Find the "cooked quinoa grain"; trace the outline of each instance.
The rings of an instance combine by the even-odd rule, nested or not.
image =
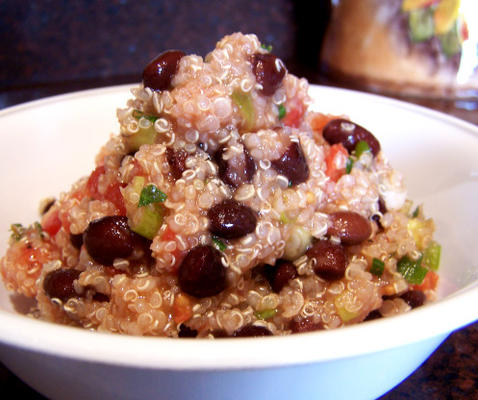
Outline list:
[[[26,227],[13,223],[10,245],[0,264],[2,277],[7,289],[37,299],[32,315],[45,320],[106,332],[173,337],[233,337],[282,335],[333,328],[406,312],[433,299],[436,286],[440,246],[433,240],[434,223],[408,201],[401,174],[393,169],[381,150],[379,140],[369,131],[342,116],[327,115],[309,110],[308,82],[289,74],[282,61],[262,47],[256,36],[236,33],[222,39],[205,58],[167,50],[145,66],[142,83],[132,90],[132,98],[116,112],[121,129],[100,149],[94,170],[42,209],[41,221]]]

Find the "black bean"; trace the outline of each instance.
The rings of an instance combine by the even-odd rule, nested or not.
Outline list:
[[[178,284],[182,291],[193,296],[201,298],[216,295],[226,288],[226,279],[225,268],[221,261],[221,253],[210,246],[197,246],[190,250],[179,266],[178,273]]]
[[[95,292],[92,298],[94,301],[101,302],[109,302],[110,299],[108,295],[99,292]]]
[[[268,280],[274,292],[279,293],[286,284],[291,280],[297,277],[297,272],[296,268],[292,262],[285,260],[278,260],[274,266],[269,265],[265,266],[264,270],[264,274]]]
[[[328,215],[332,225],[328,229],[327,234],[330,236],[335,236],[340,238],[342,244],[349,245],[354,245],[359,244],[369,238],[372,232],[370,222],[364,217],[356,212],[348,211],[339,211]]]
[[[80,249],[83,244],[83,235],[82,233],[78,234],[71,234],[70,232],[70,241],[75,248]]]
[[[300,333],[314,331],[324,329],[322,323],[320,322],[315,322],[310,318],[304,318],[297,320],[293,320],[290,322],[289,329],[294,333]]]
[[[355,123],[345,119],[334,119],[325,126],[323,130],[323,138],[330,144],[342,143],[347,150],[351,153],[355,148],[356,144],[360,141],[366,141],[375,157],[380,152],[380,144],[373,134],[361,126]]]
[[[375,309],[368,314],[364,320],[364,321],[368,321],[382,318],[382,315],[378,309]]]
[[[183,338],[194,338],[197,336],[198,332],[198,331],[187,326],[183,324],[181,324],[179,328],[178,337]]]
[[[46,294],[51,298],[57,298],[64,302],[72,297],[78,296],[74,288],[73,282],[79,277],[80,271],[73,269],[58,269],[48,273],[45,277],[43,283],[43,288]]]
[[[273,336],[272,332],[268,329],[262,326],[249,325],[245,325],[234,332],[232,336],[235,337],[252,337],[269,336]]]
[[[149,268],[154,265],[155,261],[150,248],[152,243],[152,241],[132,231],[132,238],[133,250],[131,254],[128,258],[130,265],[133,269],[138,269],[142,267]]]
[[[251,60],[253,72],[256,78],[256,80],[262,87],[261,92],[267,96],[272,95],[280,85],[286,73],[286,68],[281,60],[272,54],[263,54],[257,53],[252,56]]]
[[[166,150],[166,155],[167,161],[170,167],[171,174],[176,180],[181,178],[183,173],[186,169],[186,160],[189,154],[183,149],[179,149],[175,150],[168,147]]]
[[[221,329],[217,329],[210,332],[213,336],[215,338],[224,338],[229,337],[229,336],[225,330]]]
[[[306,181],[309,176],[309,168],[305,156],[299,143],[292,141],[283,155],[279,159],[271,161],[272,167],[280,174],[285,176],[293,186]]]
[[[426,297],[423,291],[419,290],[410,290],[399,296],[411,307],[414,308],[419,307],[423,305],[426,299]]]
[[[244,183],[251,182],[252,179],[256,170],[256,166],[254,161],[245,147],[242,155],[238,155],[233,158],[234,162],[231,160],[223,160],[223,154],[226,150],[226,148],[222,146],[214,155],[214,160],[218,166],[218,172],[219,176],[223,182],[235,188],[238,187]]]
[[[162,53],[147,64],[143,72],[143,78],[144,86],[156,91],[161,90],[165,90],[169,88],[172,80],[177,70],[180,59],[185,55],[182,51],[174,50],[169,50]]]
[[[254,211],[249,207],[231,199],[227,199],[208,210],[208,216],[210,223],[209,230],[212,234],[223,238],[230,239],[239,238],[254,231],[257,223],[257,217]]]
[[[133,234],[128,225],[128,219],[124,216],[107,216],[90,222],[83,235],[83,240],[88,254],[97,262],[104,265],[112,265],[115,258],[128,258],[134,250]]]
[[[344,247],[338,244],[333,243],[327,240],[317,240],[306,253],[308,257],[315,260],[314,265],[314,272],[320,277],[327,280],[334,280],[342,278],[345,273],[347,262],[347,258]]]

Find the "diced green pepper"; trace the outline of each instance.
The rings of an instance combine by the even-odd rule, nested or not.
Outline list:
[[[129,223],[131,230],[146,238],[152,240],[160,228],[163,222],[163,216],[164,212],[163,206],[159,203],[153,203],[138,209],[132,218],[129,219]]]
[[[460,52],[461,50],[461,42],[457,27],[456,21],[451,30],[444,34],[439,36],[439,38],[442,50],[446,57],[450,57]]]
[[[284,105],[283,104],[279,104],[281,105],[278,105],[278,116],[279,120],[283,119],[285,117],[286,113],[286,109]]]
[[[429,8],[421,8],[414,10],[410,11],[409,16],[409,25],[410,37],[413,42],[421,42],[430,39],[434,34],[434,28],[433,11]]]
[[[355,155],[358,159],[361,155],[366,152],[370,152],[371,150],[369,144],[365,141],[361,140],[356,144],[355,149]]]
[[[385,263],[382,261],[376,258],[373,258],[372,263],[372,267],[371,265],[370,272],[374,275],[375,275],[379,277],[383,275]]]
[[[145,118],[151,122],[152,123],[154,123],[159,117],[151,115],[144,114],[144,113],[138,110],[133,110],[133,117],[139,120],[141,118]]]
[[[253,128],[255,121],[255,117],[256,113],[250,93],[245,93],[237,88],[232,94],[231,98],[234,104],[239,108],[241,115],[244,120],[244,129],[249,130]]]
[[[278,309],[265,309],[267,310],[257,311],[254,314],[258,319],[265,320],[269,319],[276,315],[278,311],[276,310]]]
[[[139,204],[138,202],[138,207],[142,207],[152,203],[163,202],[167,199],[167,195],[160,190],[153,184],[149,184],[142,189],[140,195]]]
[[[262,43],[261,45],[261,49],[262,48],[268,51],[269,52],[271,52],[273,48],[271,44],[266,44]]]
[[[154,128],[154,124],[150,120],[150,124],[145,128],[140,126],[139,130],[135,133],[124,138],[126,147],[128,152],[136,152],[142,145],[147,144],[151,144],[155,143],[158,134]]]
[[[438,270],[440,264],[441,252],[441,245],[434,241],[432,241],[425,251],[424,254],[423,259],[423,263],[428,266],[431,270]]]
[[[428,269],[421,266],[422,257],[416,261],[412,260],[407,256],[403,256],[397,263],[397,268],[398,272],[402,274],[402,275],[410,284],[414,284],[418,285],[422,283],[428,271]]]

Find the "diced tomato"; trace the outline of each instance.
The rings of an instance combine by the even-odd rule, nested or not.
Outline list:
[[[348,152],[342,144],[338,143],[331,146],[325,160],[326,164],[326,175],[328,176],[335,182],[345,173],[347,161],[349,156]]]
[[[466,21],[463,21],[461,25],[460,31],[460,35],[462,42],[468,40],[469,36],[469,32],[468,27],[466,23]]]
[[[285,117],[284,116],[283,123],[286,125],[292,127],[299,127],[302,118],[305,111],[305,109],[304,105],[300,102],[296,103],[298,104],[292,105],[288,105]]]
[[[180,293],[175,296],[173,307],[173,320],[178,324],[184,322],[188,320],[192,317],[192,309],[191,302],[188,296],[184,294]]]
[[[114,204],[118,211],[119,215],[126,215],[126,211],[123,197],[120,190],[120,182],[115,182],[109,185],[106,190],[104,194],[99,191],[98,187],[98,183],[100,178],[105,172],[105,166],[99,166],[92,172],[87,182],[86,189],[88,195],[92,198],[96,200],[107,200]]]
[[[87,182],[86,189],[87,187],[87,194],[94,199],[100,199],[100,194],[98,190],[98,183],[100,176],[104,174],[105,172],[105,167],[103,166],[98,166],[91,174]]]
[[[42,229],[48,233],[53,238],[60,229],[62,225],[62,222],[59,217],[59,211],[58,209],[54,209],[50,211],[52,212],[47,212],[43,217],[41,225],[42,225]]]
[[[426,275],[423,281],[420,285],[413,285],[413,289],[418,290],[424,291],[429,290],[434,290],[438,284],[439,276],[436,272],[430,270]]]

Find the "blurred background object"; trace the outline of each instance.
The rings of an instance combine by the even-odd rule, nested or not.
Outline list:
[[[435,36],[427,38],[431,31],[425,16],[412,16],[415,7],[423,3],[427,15],[429,7],[437,7],[435,0],[376,0],[352,0],[333,3],[328,0],[303,1],[281,0],[248,1],[230,0],[133,1],[129,0],[94,1],[41,0],[33,1],[2,0],[0,4],[0,109],[27,101],[57,94],[98,87],[139,82],[143,68],[149,60],[164,50],[174,48],[203,56],[214,47],[217,40],[231,32],[256,33],[261,41],[271,45],[274,53],[285,62],[290,72],[307,78],[310,82],[379,91],[391,95],[394,85],[378,86],[368,84],[374,80],[374,76],[355,76],[355,68],[373,67],[374,62],[366,64],[367,58],[340,52],[341,46],[350,46],[342,32],[344,17],[351,18],[346,26],[352,33],[357,51],[366,49],[367,24],[373,21],[380,4],[399,12],[406,2],[411,9],[401,14],[396,29],[406,32],[412,27],[417,43],[407,41],[407,46],[427,47],[428,40],[438,44]],[[381,400],[469,399],[478,397],[478,322],[453,334],[412,376],[381,398]],[[461,108],[446,98],[431,99],[421,96],[408,99],[478,123],[478,112],[473,110],[473,101],[466,100]],[[42,399],[0,365],[0,386],[7,393],[9,389],[18,396],[33,399]],[[333,10],[334,14],[329,29],[321,70],[319,62],[324,35]],[[335,60],[343,58],[353,70],[336,68],[339,76],[332,74]],[[471,75],[462,75],[473,77],[471,83],[476,91],[476,68]],[[443,62],[452,65],[457,56],[453,54]],[[450,37],[446,43],[457,47],[456,37]],[[452,24],[454,35],[457,31],[457,17]],[[466,41],[461,37],[459,44],[464,48]],[[471,44],[472,30],[469,24],[469,39]],[[473,38],[478,27],[475,20]],[[390,57],[394,57],[393,49],[389,49]],[[452,81],[459,76],[451,74]],[[379,53],[372,50],[371,57]],[[476,6],[478,1],[470,0]],[[370,8],[376,3],[377,9]],[[476,10],[472,16],[478,17]]]
[[[445,111],[456,109],[455,114],[466,118],[469,110],[474,111],[478,109],[478,2],[474,0],[333,0],[333,11],[321,52],[321,70],[330,82],[355,88],[403,98],[436,108],[449,107]]]

